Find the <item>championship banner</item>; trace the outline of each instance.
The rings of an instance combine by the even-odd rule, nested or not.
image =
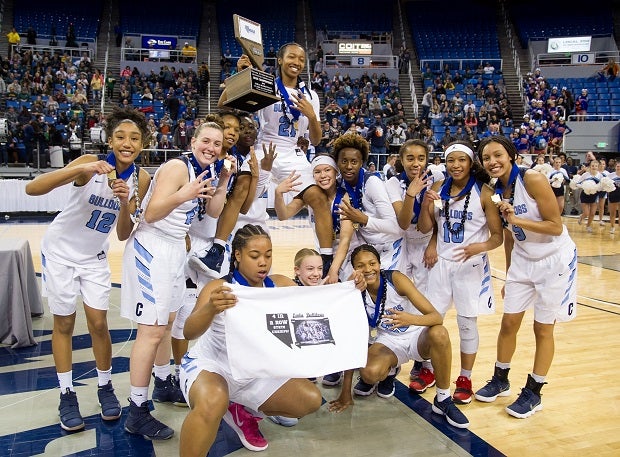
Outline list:
[[[360,291],[355,288],[353,281],[342,283],[308,287],[284,287],[262,288],[248,287],[235,284],[227,284],[238,298],[238,304],[223,312],[226,329],[226,343],[232,375],[236,379],[281,377],[298,378],[318,377],[326,374],[366,366],[368,339],[368,323]]]

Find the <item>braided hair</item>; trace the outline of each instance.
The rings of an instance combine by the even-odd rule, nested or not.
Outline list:
[[[271,239],[268,233],[264,229],[264,228],[258,225],[247,224],[237,230],[231,244],[231,252],[232,252],[229,271],[232,273],[238,266],[235,257],[235,251],[241,251],[246,246],[250,238],[257,236],[264,236]]]

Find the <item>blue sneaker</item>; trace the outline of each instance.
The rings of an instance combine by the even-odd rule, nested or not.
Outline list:
[[[368,396],[372,394],[375,390],[377,384],[368,384],[366,383],[359,377],[357,382],[353,389],[353,391],[356,395],[363,396]]]
[[[279,425],[286,427],[291,427],[297,425],[299,419],[295,418],[291,418],[283,416],[267,416],[271,421]]]
[[[63,429],[67,431],[74,431],[83,429],[85,425],[82,417],[80,413],[76,392],[66,388],[66,392],[60,394],[59,414],[60,420],[60,424]]]
[[[189,264],[198,271],[202,271],[206,273],[212,273],[219,274],[223,263],[225,250],[223,246],[214,243],[208,251],[207,251],[205,256],[199,257],[195,252],[189,259]]]
[[[322,377],[322,385],[327,386],[337,386],[341,384],[342,382],[344,373],[342,372],[338,372],[334,373],[328,374]]]
[[[115,420],[121,417],[121,406],[114,392],[114,389],[110,380],[105,386],[98,386],[98,390],[97,392],[99,403],[101,407],[101,416],[103,420]]]
[[[166,440],[171,438],[175,431],[153,417],[149,411],[148,402],[145,401],[141,406],[137,406],[130,398],[129,413],[126,420],[124,428],[128,433],[141,435],[148,440]]]
[[[154,379],[154,386],[152,396],[153,401],[163,403],[171,403],[177,406],[187,406],[184,396],[175,378],[173,378],[172,374],[169,374],[165,380],[158,379],[153,373]]]
[[[377,394],[379,397],[387,399],[393,396],[395,392],[395,381],[396,377],[400,371],[400,365],[396,370],[394,374],[389,375],[383,380],[378,383],[377,388]]]
[[[432,407],[432,411],[437,414],[445,416],[449,424],[458,428],[468,428],[470,424],[466,417],[457,407],[450,396],[441,402],[438,403],[437,396],[435,396]]]
[[[511,416],[523,419],[528,417],[543,409],[540,395],[526,387],[522,389],[520,394],[516,401],[510,405],[506,407],[506,412]]]
[[[503,397],[511,395],[510,384],[508,380],[503,380],[498,377],[494,375],[491,380],[487,381],[487,384],[476,392],[475,395],[476,400],[484,402],[491,402],[495,401],[499,397]]]

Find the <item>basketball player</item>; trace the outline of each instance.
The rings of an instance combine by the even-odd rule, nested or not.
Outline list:
[[[436,248],[436,254],[426,253],[431,257],[437,257],[437,263],[430,269],[426,296],[443,316],[454,303],[460,339],[461,372],[457,379],[453,399],[456,404],[469,404],[472,398],[471,375],[479,345],[479,336],[477,324],[477,315],[493,313],[495,309],[489,261],[486,252],[502,245],[503,237],[501,221],[495,205],[491,201],[492,189],[482,183],[489,181],[489,177],[474,158],[473,150],[466,144],[453,141],[445,150],[447,178],[434,184],[427,193],[418,222],[418,229],[424,233],[432,229],[437,232],[428,249]]]
[[[174,314],[181,305],[185,287],[186,236],[193,218],[205,215],[217,218],[224,204],[228,182],[235,169],[220,172],[217,188],[212,185],[213,177],[207,178],[211,166],[217,159],[222,147],[223,131],[219,123],[205,122],[196,129],[191,140],[191,155],[172,159],[160,166],[156,173],[151,187],[144,202],[144,220],[128,239],[123,258],[123,285],[121,299],[121,315],[137,323],[137,336],[132,348],[130,359],[130,375],[131,393],[129,403],[129,414],[125,423],[125,431],[153,440],[171,439],[174,431],[150,415],[148,402],[148,391],[153,365],[169,367],[171,345],[169,324],[174,320]]]
[[[294,170],[301,175],[302,184],[295,198],[299,198],[312,208],[315,216],[315,228],[321,252],[325,263],[324,274],[328,272],[333,256],[331,222],[328,202],[323,192],[315,185],[310,166],[305,154],[297,145],[298,137],[307,136],[313,145],[318,145],[322,137],[320,122],[320,104],[318,96],[315,91],[305,86],[301,76],[305,65],[306,55],[304,48],[296,43],[288,43],[281,47],[277,56],[278,77],[276,80],[280,101],[258,111],[259,129],[257,144],[257,157],[259,161],[268,148],[276,147],[276,157],[270,170],[276,182],[281,182]],[[239,211],[233,204],[230,208],[227,204],[219,221],[214,244],[206,256],[200,259],[204,269],[210,269],[219,274],[224,258],[224,248],[226,240],[233,230]],[[246,55],[242,55],[237,64],[239,71],[251,66],[250,60]],[[218,106],[223,106],[229,95],[226,89],[222,92]]]
[[[493,178],[498,178],[494,192],[502,198],[497,205],[506,224],[506,283],[503,291],[504,301],[504,312],[497,342],[497,357],[493,378],[474,395],[478,401],[492,402],[499,396],[510,396],[510,385],[508,378],[511,360],[516,349],[518,331],[527,308],[533,307],[536,348],[532,373],[527,375],[527,381],[517,400],[506,408],[509,415],[519,418],[526,418],[542,409],[541,391],[552,362],[554,351],[554,328],[556,321],[571,321],[576,315],[576,286],[577,256],[576,247],[562,222],[561,216],[548,180],[542,174],[531,171],[520,172],[514,162],[517,152],[515,146],[503,136],[494,136],[482,140],[479,146],[479,156],[484,167]]]
[[[104,161],[92,154],[82,155],[61,169],[39,175],[26,186],[27,195],[42,195],[65,184],[71,184],[71,195],[66,207],[52,222],[42,240],[42,289],[54,318],[52,337],[52,350],[61,392],[59,409],[60,425],[65,431],[83,430],[84,425],[73,384],[72,363],[72,337],[75,323],[78,294],[82,296],[84,311],[92,341],[98,380],[98,399],[102,409],[101,416],[104,420],[116,420],[122,412],[111,382],[111,340],[107,323],[107,314],[111,284],[107,255],[110,231],[115,228],[120,241],[126,241],[140,215],[140,204],[150,184],[150,175],[133,163],[149,142],[147,124],[143,114],[131,108],[114,110],[106,119],[106,132],[111,152]]]

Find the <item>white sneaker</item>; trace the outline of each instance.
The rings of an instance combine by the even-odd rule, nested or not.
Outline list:
[[[610,232],[608,233],[613,234],[615,233],[615,227],[611,227],[613,228],[610,228]]]
[[[586,227],[586,231],[589,233],[592,233],[593,231],[592,227],[591,226],[587,226],[589,227]]]
[[[606,225],[605,224],[605,222],[601,220],[600,222],[599,220],[599,225],[602,226]]]

